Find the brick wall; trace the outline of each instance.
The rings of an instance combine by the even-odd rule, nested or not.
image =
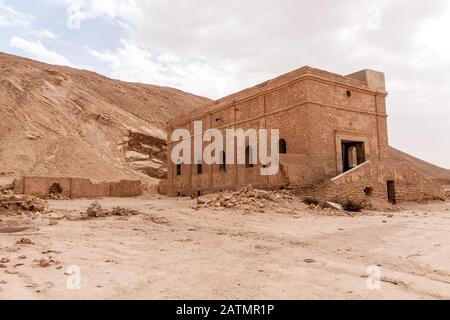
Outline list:
[[[102,182],[96,183],[92,182],[88,179],[59,177],[25,177],[14,181],[14,192],[21,194],[25,194],[43,197],[48,196],[50,187],[55,183],[60,185],[62,189],[62,195],[68,198],[84,198],[107,197],[133,197],[142,195],[142,185],[141,181],[134,181],[124,180],[116,182]]]
[[[247,89],[220,100],[175,120],[168,128],[169,136],[175,128],[187,128],[192,134],[194,121],[202,120],[204,130],[211,128],[225,129],[230,128],[236,129],[263,128],[280,130],[280,138],[287,140],[288,155],[297,155],[308,158],[308,165],[298,166],[296,175],[305,179],[297,182],[304,186],[320,183],[342,172],[341,140],[349,136],[365,143],[367,160],[380,160],[387,149],[387,132],[385,108],[386,91],[371,89],[361,81],[306,67],[267,82],[253,88]],[[199,191],[202,193],[226,189],[231,189],[250,184],[256,187],[270,188],[277,187],[283,180],[283,176],[267,177],[260,175],[260,164],[248,169],[243,165],[227,165],[227,173],[220,172],[218,165],[208,166],[203,164],[203,174],[197,174],[196,164],[182,166],[182,175],[176,176],[176,166],[169,161],[168,184],[168,195],[190,195]],[[169,142],[168,152],[171,153],[173,145]]]
[[[350,200],[359,201],[368,200],[371,196],[388,201],[387,181],[394,181],[396,188],[396,195],[397,201],[445,200],[445,193],[442,187],[431,179],[417,172],[411,167],[407,165],[397,165],[387,162],[368,162],[364,164],[315,188],[314,190],[310,190],[309,195],[321,200],[328,200],[341,201]],[[366,188],[371,188],[371,194],[369,197],[365,192]]]

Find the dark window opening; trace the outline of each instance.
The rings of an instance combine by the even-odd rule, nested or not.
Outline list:
[[[181,164],[177,164],[176,167],[177,176],[181,176],[182,170]]]
[[[388,201],[393,204],[395,204],[397,203],[396,192],[396,188],[395,181],[387,181],[387,185]]]
[[[247,146],[245,155],[246,167],[248,168],[252,168],[254,167],[253,158],[253,149],[249,146]]]
[[[203,164],[201,162],[197,162],[197,166],[196,164],[197,170],[197,174],[199,175],[203,174]]]
[[[365,149],[364,142],[342,141],[342,150],[343,168],[343,172],[346,172],[366,162]]]
[[[287,143],[285,139],[280,139],[279,144],[279,154],[287,154]]]
[[[365,195],[368,196],[372,196],[373,194],[373,188],[371,187],[366,187],[364,190]]]
[[[221,152],[219,167],[219,171],[222,172],[227,172],[226,161],[226,154],[225,152]]]
[[[60,184],[58,183],[54,183],[49,189],[49,194],[52,195],[59,195],[63,193],[63,190]]]
[[[350,97],[348,98],[352,97],[352,91],[348,90],[347,93],[347,97]]]

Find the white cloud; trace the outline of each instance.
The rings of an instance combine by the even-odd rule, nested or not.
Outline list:
[[[0,26],[2,27],[21,26],[28,27],[33,19],[33,17],[27,14],[20,12],[17,11],[11,7],[5,4],[4,1],[0,0]]]
[[[43,29],[39,30],[33,30],[29,32],[30,35],[39,38],[45,38],[54,40],[58,38],[58,36],[54,33],[51,31],[47,29]]]
[[[83,21],[100,17],[113,18],[124,18],[135,17],[143,13],[139,9],[138,3],[141,1],[129,0],[113,1],[115,0],[57,0],[58,2],[67,5],[67,27],[70,29],[80,29]]]
[[[90,50],[91,55],[95,57],[109,66],[111,70],[111,77],[127,81],[149,83],[174,87],[190,92],[194,92],[207,96],[213,93],[219,93],[219,96],[226,94],[230,88],[230,84],[239,82],[232,75],[231,70],[227,70],[227,63],[223,64],[220,70],[212,68],[201,59],[191,60],[184,60],[175,55],[153,53],[123,39],[120,48],[113,52],[99,52],[94,50]],[[231,85],[238,91],[239,87]]]
[[[56,52],[46,48],[40,41],[29,41],[19,37],[12,37],[10,40],[10,46],[18,48],[32,55],[35,59],[52,64],[62,65],[69,66],[73,66],[71,62],[67,58],[60,54]]]

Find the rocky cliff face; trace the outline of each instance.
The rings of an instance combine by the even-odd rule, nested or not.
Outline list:
[[[170,88],[113,80],[91,72],[46,64],[15,56],[0,53],[0,177],[29,175],[42,176],[65,176],[90,178],[94,180],[111,180],[136,178],[147,179],[149,175],[156,178],[164,177],[165,147],[165,124],[173,117],[208,102],[208,99]]]

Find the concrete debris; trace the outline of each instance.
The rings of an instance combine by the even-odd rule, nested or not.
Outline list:
[[[127,209],[119,207],[114,208],[111,210],[103,209],[101,205],[96,201],[89,206],[86,212],[87,216],[88,217],[92,218],[96,218],[112,216],[132,216],[140,214],[141,213],[137,211],[132,209]]]
[[[327,207],[338,210],[344,210],[344,209],[343,205],[337,203],[331,202],[326,202],[325,205]]]
[[[277,202],[285,200],[286,201],[292,201],[293,197],[289,191],[281,190],[283,191],[269,191],[254,189],[250,186],[245,186],[238,191],[229,193],[221,193],[215,198],[209,200],[205,199],[197,198],[197,205],[192,208],[198,210],[202,208],[213,208],[217,211],[222,211],[226,209],[240,209],[246,211],[256,211],[264,214],[265,209],[275,208]]]

